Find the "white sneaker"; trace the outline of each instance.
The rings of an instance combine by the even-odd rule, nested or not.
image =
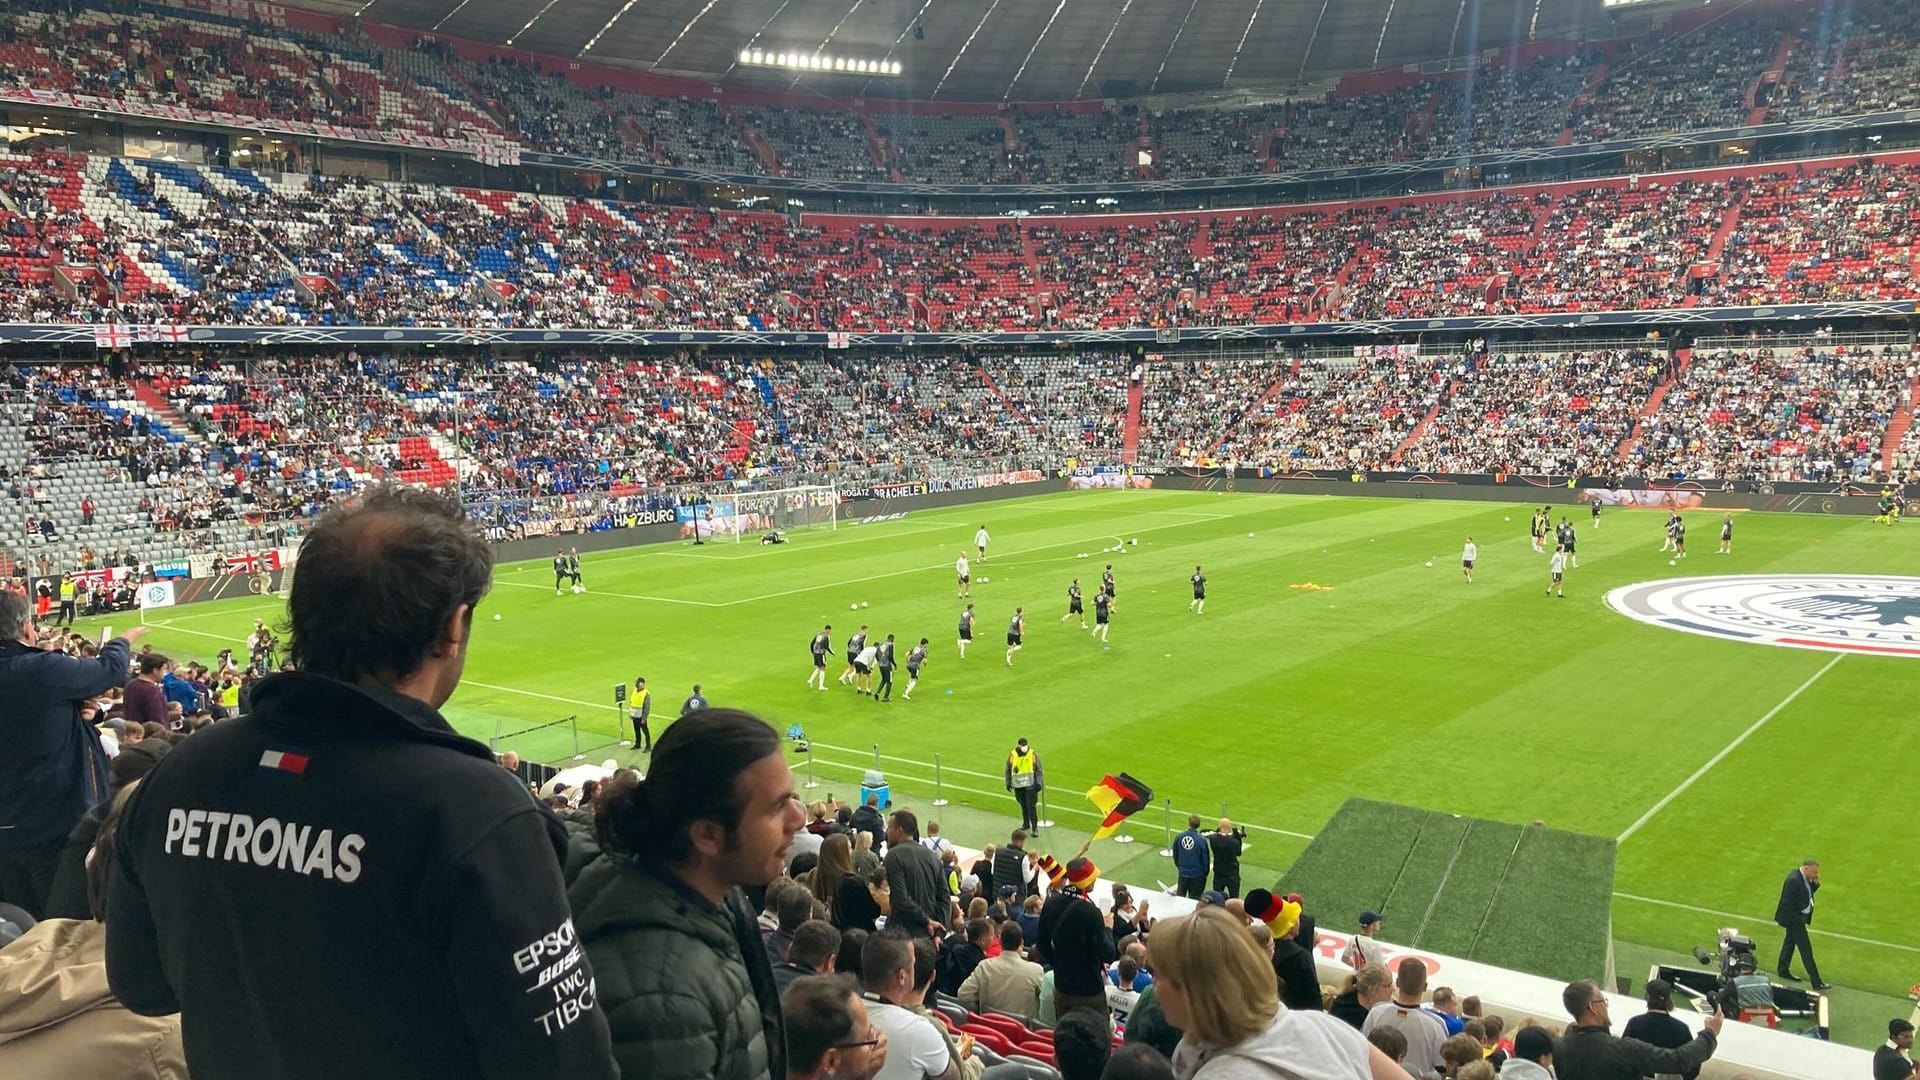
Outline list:
[[[631,747],[633,745],[631,740],[619,740],[618,746],[625,748]]]

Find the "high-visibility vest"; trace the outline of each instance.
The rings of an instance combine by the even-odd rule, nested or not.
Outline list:
[[[1009,762],[1012,769],[1012,786],[1017,789],[1033,787],[1036,757],[1030,749],[1026,754],[1022,755],[1017,751],[1010,753]]]

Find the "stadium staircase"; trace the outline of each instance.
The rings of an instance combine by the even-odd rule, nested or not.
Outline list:
[[[1764,124],[1768,109],[1760,103],[1760,94],[1762,89],[1769,86],[1777,87],[1781,84],[1786,68],[1797,42],[1793,31],[1782,33],[1772,60],[1767,68],[1748,85],[1744,101],[1745,107],[1749,110],[1746,123],[1750,125]]]
[[[750,127],[745,130],[743,138],[751,149],[755,152],[770,175],[776,177],[783,176],[780,154],[757,128]]]
[[[1141,426],[1144,396],[1144,371],[1136,369],[1140,377],[1128,379],[1127,409],[1123,435],[1122,463],[1134,463],[1137,459],[1141,435]]]
[[[1683,377],[1691,357],[1691,349],[1680,349],[1675,351],[1676,362],[1670,377],[1663,381],[1654,389],[1637,417],[1633,427],[1618,447],[1615,456],[1616,462],[1624,462],[1634,446],[1638,444],[1642,428],[1646,420],[1656,415],[1665,397],[1676,383]]]
[[[135,400],[140,404],[151,420],[171,430],[187,434],[193,430],[186,419],[150,381],[143,379],[131,380],[131,387]]]
[[[1138,161],[1138,151],[1143,149],[1149,152],[1150,160],[1158,164],[1162,159],[1159,148],[1145,110],[1143,110],[1137,121],[1137,135],[1130,142],[1133,152],[1128,154],[1127,162],[1131,164]],[[1136,166],[1137,179],[1146,180],[1155,179],[1154,166]]]
[[[1020,142],[1013,121],[1009,115],[1002,114],[997,118],[1002,131],[1003,140],[1002,149],[1007,160],[1017,160],[1016,156],[1020,147]],[[1028,179],[1022,170],[1018,172],[1017,179],[1022,183],[1027,183]]]
[[[890,181],[896,183],[905,182],[906,178],[895,162],[885,139],[881,136],[877,122],[871,115],[865,112],[857,113],[867,132],[869,152],[874,166],[886,169]]]
[[[1886,473],[1892,473],[1894,457],[1913,422],[1915,406],[1920,404],[1920,375],[1916,375],[1909,385],[1899,407],[1890,418],[1880,451],[1881,470]]]
[[[984,385],[1000,403],[1010,417],[1030,431],[1039,430],[1032,417],[1021,410],[990,375],[984,366],[979,366],[974,369]]]
[[[1268,403],[1279,396],[1297,381],[1302,364],[1301,360],[1296,358],[1289,367],[1286,373],[1273,381],[1258,399],[1223,429],[1219,437],[1208,447],[1206,456],[1210,459],[1215,458],[1230,436],[1252,418],[1262,415]]]
[[[1719,226],[1713,236],[1701,262],[1717,268],[1729,239],[1739,222],[1746,205],[1749,188],[1742,184],[1732,205],[1727,209]]]
[[[1389,460],[1396,463],[1415,445],[1422,439],[1436,418],[1444,402],[1451,399],[1458,391],[1461,385],[1460,380],[1451,380],[1444,392],[1421,418],[1403,442],[1397,446]]]
[[[1257,148],[1256,153],[1262,161],[1261,173],[1271,173],[1277,170],[1279,164],[1272,152],[1273,146],[1279,139],[1281,135],[1281,129],[1277,127],[1268,131],[1261,141]]]
[[[1609,73],[1611,68],[1611,60],[1604,60],[1596,66],[1594,71],[1582,89],[1569,103],[1567,109],[1567,123],[1556,140],[1557,147],[1571,145],[1575,137],[1574,117],[1583,106],[1592,100]]]

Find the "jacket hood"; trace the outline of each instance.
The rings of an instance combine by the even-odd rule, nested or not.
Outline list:
[[[1183,1041],[1176,1056],[1193,1052],[1203,1057],[1208,1076],[1273,1078],[1277,1080],[1369,1080],[1371,1075],[1364,1047],[1357,1052],[1349,1040],[1342,1042],[1340,1035],[1354,1033],[1345,1023],[1324,1015],[1283,1010],[1266,1029],[1236,1046],[1211,1051]],[[1183,1072],[1176,1064],[1176,1074],[1191,1075],[1190,1071]]]
[[[110,991],[106,971],[104,924],[82,920],[52,919],[42,921],[0,953],[0,1044],[14,1041],[97,1008],[118,1007]]]
[[[1502,1066],[1499,1074],[1502,1080],[1511,1077],[1517,1080],[1551,1080],[1552,1075],[1546,1069],[1534,1062],[1510,1057]]]

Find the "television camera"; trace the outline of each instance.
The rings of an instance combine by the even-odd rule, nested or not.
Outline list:
[[[1693,948],[1693,957],[1704,970],[1677,965],[1656,965],[1648,977],[1666,980],[1700,1012],[1711,1013],[1717,1005],[1727,1018],[1774,1027],[1780,1017],[1813,1019],[1818,1038],[1828,1039],[1830,1028],[1827,997],[1820,993],[1772,982],[1761,971],[1753,939],[1730,927],[1717,931],[1715,949]]]

